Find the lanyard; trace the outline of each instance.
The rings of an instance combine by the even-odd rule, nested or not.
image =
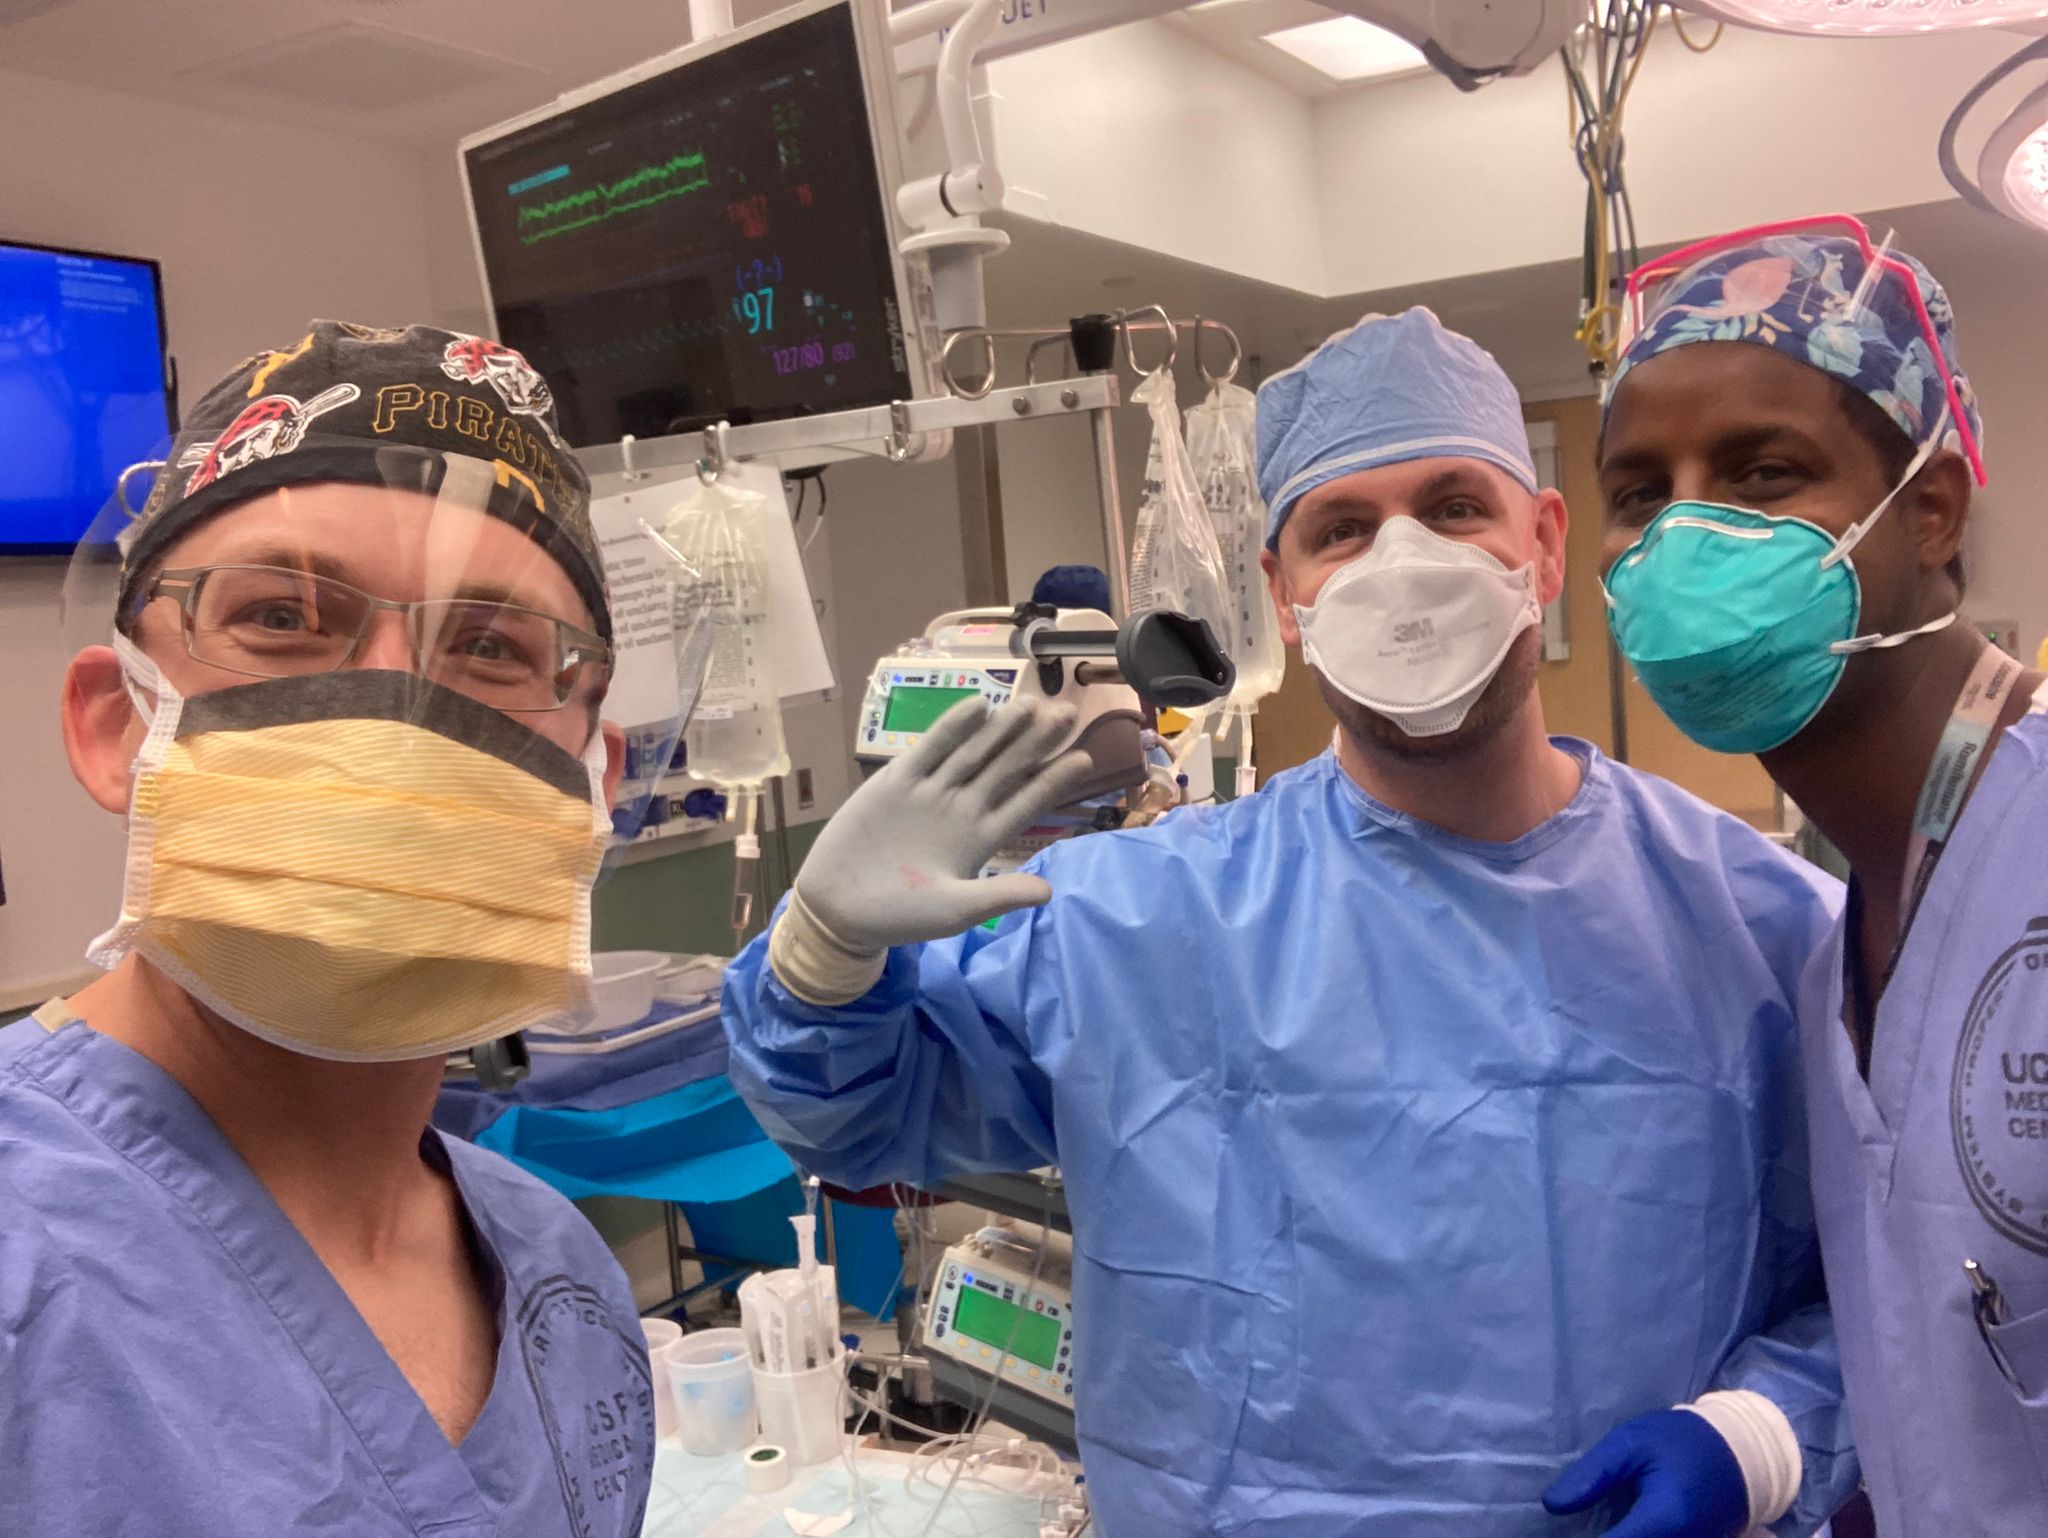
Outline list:
[[[2022,672],[2019,664],[1994,645],[1986,645],[1958,696],[1923,783],[1907,852],[1898,933],[1876,991],[1880,994],[1898,965],[1908,933],[1946,843],[1960,817],[2003,705]],[[1867,1075],[1869,1043],[1877,1003],[1861,961],[1860,940],[1862,905],[1858,884],[1851,878],[1844,976],[1851,1037],[1856,1046],[1859,1070]],[[2035,710],[2048,709],[2048,682],[2033,701]]]
[[[1906,874],[1901,894],[1900,927],[1901,945],[1942,851],[1957,822],[2006,699],[2022,672],[2020,664],[1994,645],[1986,645],[1959,694],[1933,756],[1919,798],[1905,864]]]

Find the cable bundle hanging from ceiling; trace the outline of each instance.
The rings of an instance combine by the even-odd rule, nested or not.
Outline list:
[[[1625,144],[1622,128],[1625,108],[1662,5],[1660,0],[1594,0],[1590,21],[1559,51],[1569,93],[1572,153],[1588,183],[1580,317],[1576,337],[1586,349],[1590,372],[1603,379],[1613,364],[1619,340],[1621,286],[1636,263],[1637,246],[1633,214],[1623,170]]]

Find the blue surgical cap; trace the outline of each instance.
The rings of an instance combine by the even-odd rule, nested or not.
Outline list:
[[[1269,509],[1267,544],[1273,545],[1296,502],[1319,485],[1357,472],[1423,458],[1467,456],[1496,465],[1533,493],[1538,483],[1517,393],[1495,359],[1471,340],[1448,330],[1426,308],[1414,307],[1397,316],[1372,315],[1327,341],[1302,363],[1264,382],[1257,394],[1256,422],[1258,487]]]
[[[1982,453],[1983,429],[1977,403],[1956,351],[1954,315],[1946,292],[1924,265],[1897,249],[1886,252],[1891,262],[1870,282],[1862,247],[1841,235],[1793,233],[1769,237],[1713,254],[1683,275],[1621,356],[1602,403],[1603,426],[1616,389],[1634,367],[1669,350],[1702,342],[1742,342],[1763,345],[1839,380],[1875,403],[1916,446],[1942,421],[1949,405],[1943,366],[1955,383],[1964,424]],[[1911,276],[1933,331],[1929,337],[1900,269]]]
[[[1093,609],[1109,613],[1111,608],[1108,578],[1102,569],[1089,565],[1063,565],[1050,568],[1037,580],[1032,601],[1065,609]]]

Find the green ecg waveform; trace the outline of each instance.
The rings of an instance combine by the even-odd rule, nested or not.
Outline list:
[[[522,245],[528,245],[601,222],[614,216],[705,189],[710,185],[703,152],[674,156],[663,164],[643,166],[618,181],[587,188],[542,203],[518,208],[517,220]],[[529,225],[545,224],[551,227],[528,232]],[[553,222],[571,214],[579,216],[560,223]]]

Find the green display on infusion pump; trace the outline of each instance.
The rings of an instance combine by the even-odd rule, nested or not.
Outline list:
[[[1008,1342],[1008,1354],[1046,1369],[1054,1368],[1061,1331],[1058,1321],[1039,1313],[1025,1311],[972,1285],[960,1287],[954,1322],[956,1331],[1003,1351]]]
[[[960,701],[981,696],[979,688],[947,688],[898,685],[889,693],[882,730],[892,733],[921,733],[931,727],[947,710]]]

